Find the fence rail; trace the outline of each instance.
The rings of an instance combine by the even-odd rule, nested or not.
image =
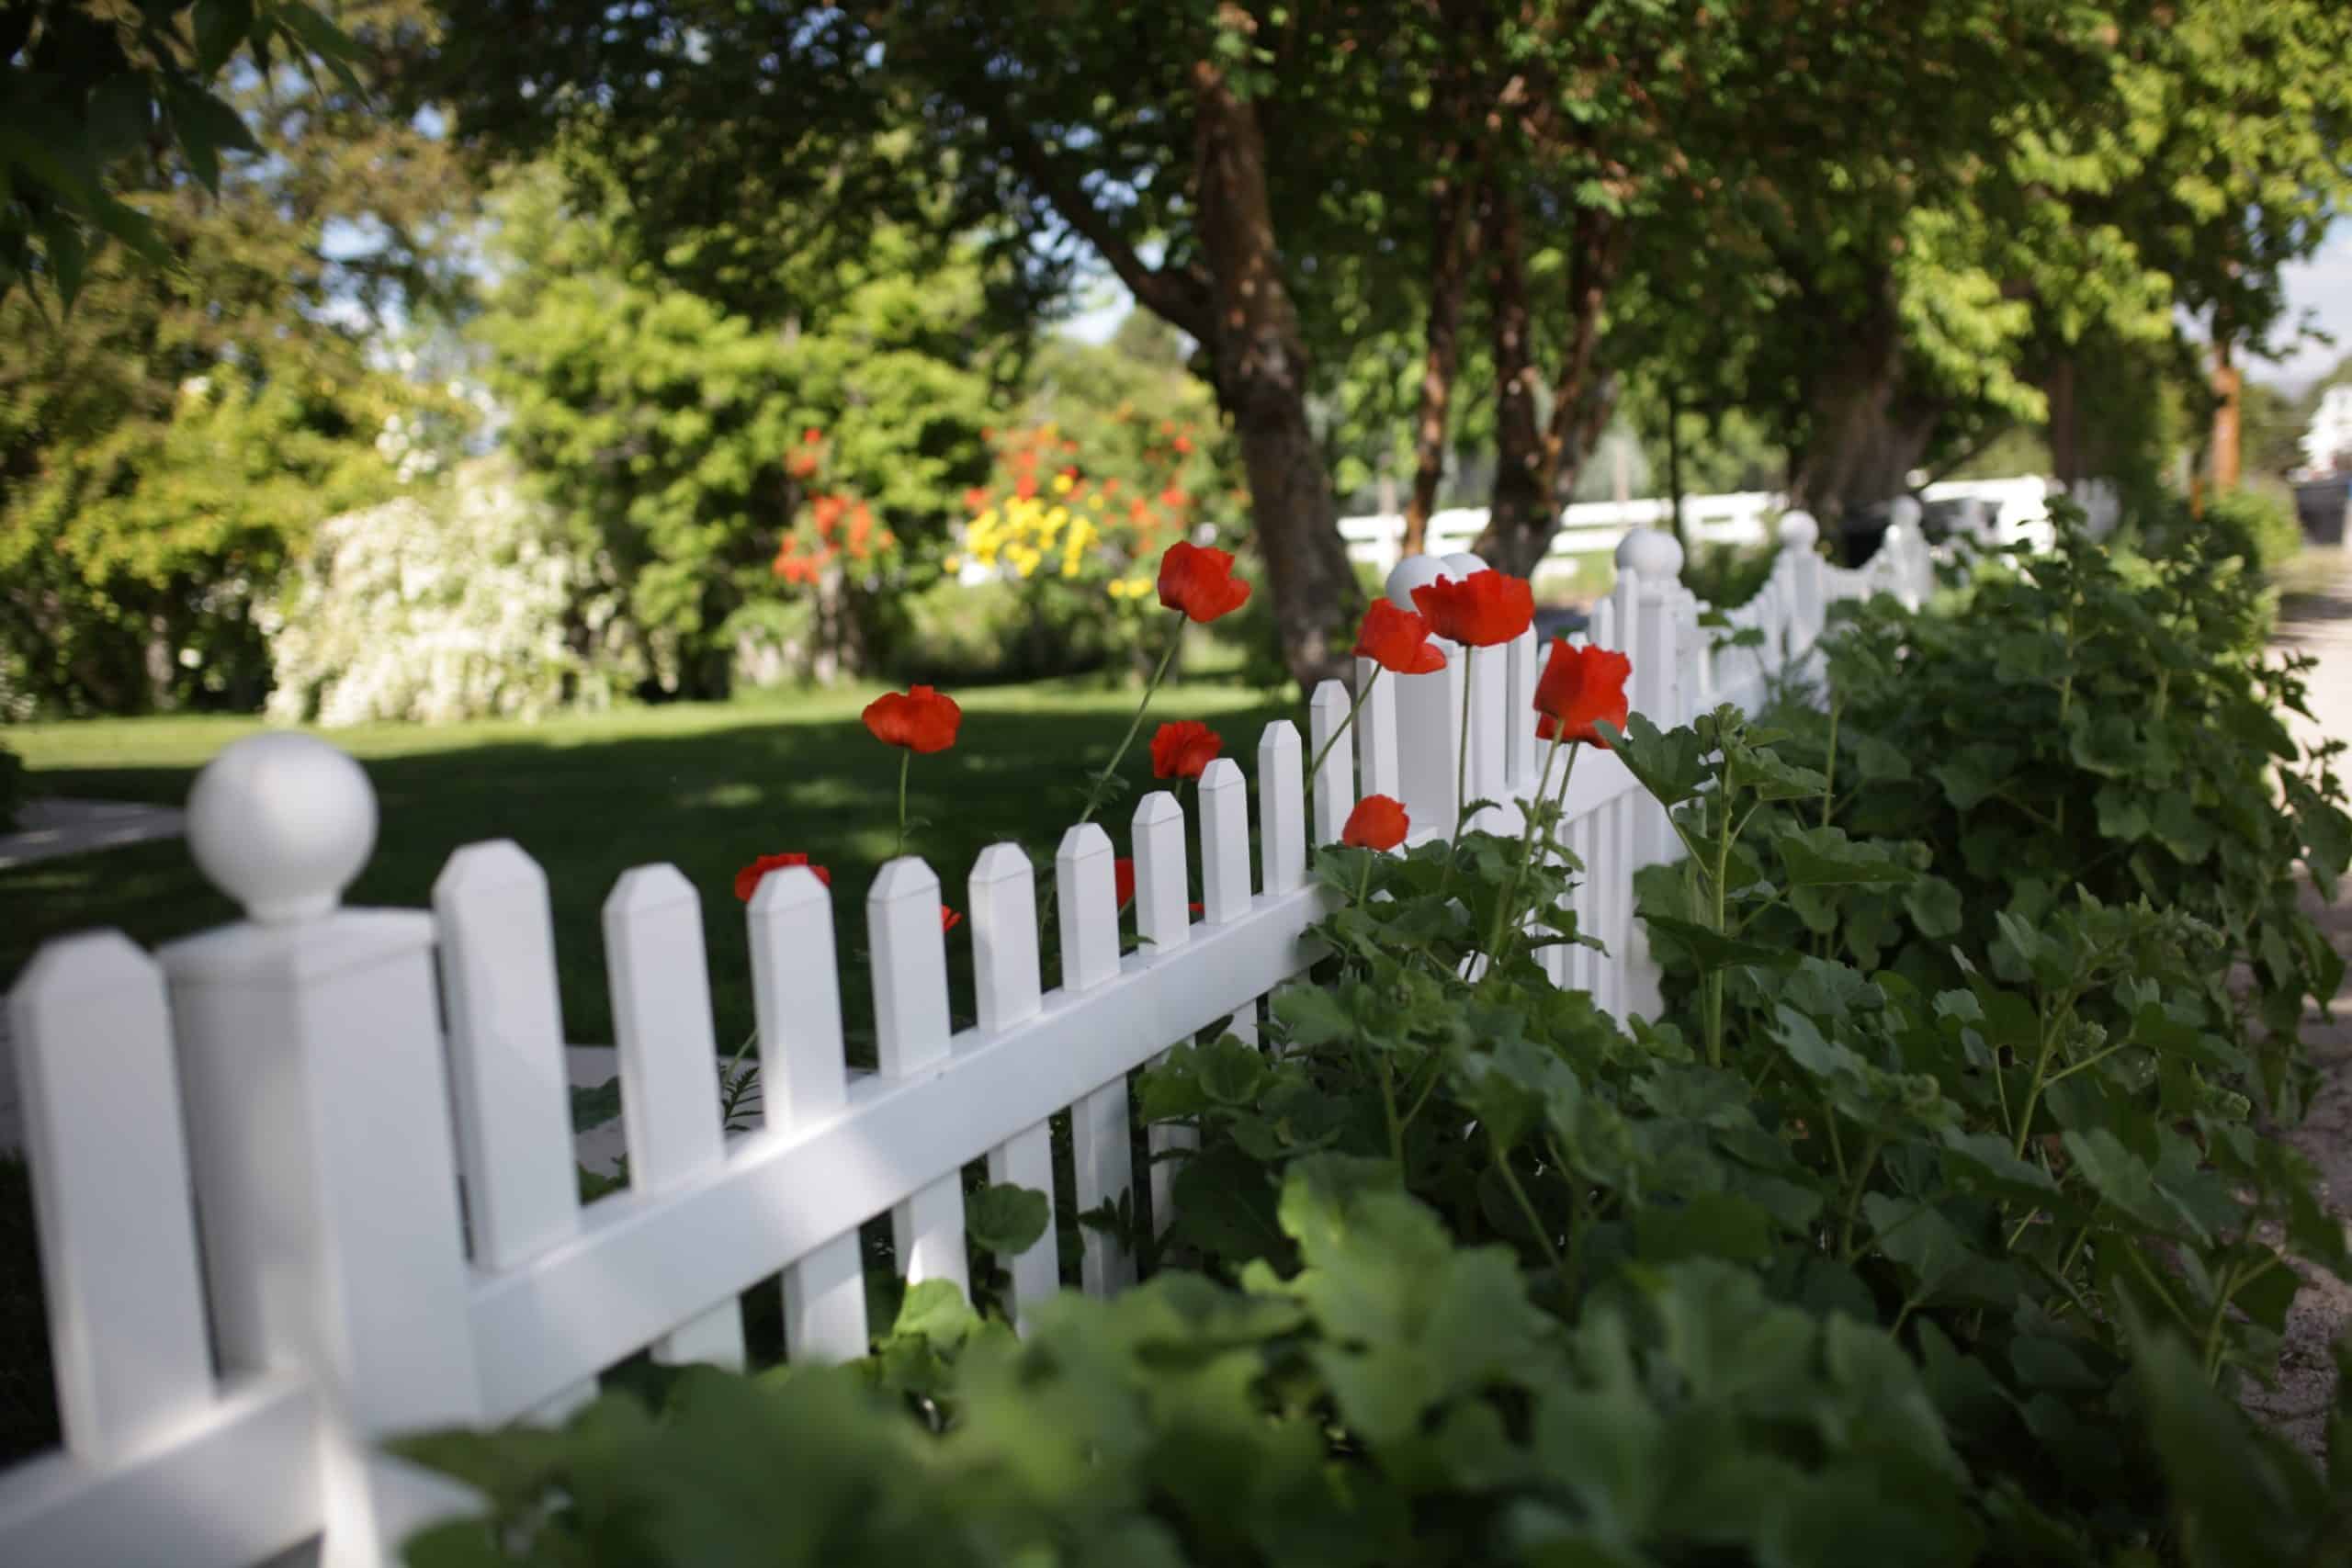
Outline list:
[[[1401,795],[1423,840],[1452,829],[1465,681],[1471,790],[1506,802],[1536,782],[1531,705],[1540,653],[1532,632],[1503,649],[1451,649],[1445,671],[1378,682],[1307,798],[1296,729],[1270,724],[1256,750],[1255,863],[1250,782],[1228,758],[1204,773],[1194,824],[1169,793],[1146,795],[1129,823],[1140,946],[1122,952],[1111,835],[1095,823],[1068,832],[1052,865],[1062,983],[1042,987],[1035,867],[1011,844],[984,852],[967,879],[977,1024],[953,1032],[938,877],[913,856],[886,865],[865,906],[878,1070],[844,1066],[831,893],[802,868],[766,877],[748,908],[764,1125],[731,1138],[722,1130],[699,898],[673,866],[627,872],[604,904],[604,960],[616,1018],[630,1186],[584,1206],[577,1199],[547,877],[516,844],[474,844],[450,857],[427,912],[340,908],[375,839],[376,802],[356,763],[308,736],[275,733],[236,742],[202,773],[190,800],[191,849],[249,918],[147,954],[110,931],[47,945],[11,992],[64,1440],[62,1450],[0,1475],[0,1562],[242,1565],[314,1540],[328,1564],[374,1564],[463,1495],[380,1453],[383,1437],[420,1427],[558,1416],[594,1393],[599,1373],[643,1348],[667,1361],[742,1361],[739,1295],[780,1272],[787,1356],[837,1359],[867,1348],[859,1225],[887,1213],[907,1278],[966,1280],[962,1168],[985,1159],[989,1180],[1053,1188],[1049,1118],[1071,1113],[1079,1211],[1150,1185],[1155,1215],[1169,1214],[1168,1161],[1134,1168],[1127,1076],[1177,1043],[1220,1025],[1255,1041],[1261,1000],[1303,974],[1329,895],[1308,879],[1309,843],[1333,840],[1359,790]],[[1665,726],[1724,700],[1754,705],[1774,673],[1808,656],[1828,600],[1884,589],[1916,599],[1928,575],[1925,546],[1903,530],[1862,573],[1827,568],[1799,517],[1766,591],[1729,617],[1763,641],[1715,653],[1666,535],[1631,534],[1591,636],[1633,656],[1634,706]],[[1669,827],[1613,755],[1600,753],[1575,773],[1566,829],[1589,870],[1574,904],[1609,952],[1551,950],[1552,975],[1620,1014],[1656,1007],[1656,979],[1633,918],[1633,874],[1668,853]],[[1052,1230],[1010,1267],[1015,1315],[1059,1285]],[[1114,1237],[1088,1230],[1082,1288],[1104,1293],[1135,1277]],[[1308,744],[1318,750],[1345,718],[1348,694],[1329,682],[1310,702]],[[1198,829],[1203,910],[1188,913],[1193,829]],[[1154,1128],[1155,1149],[1180,1149],[1182,1129]]]

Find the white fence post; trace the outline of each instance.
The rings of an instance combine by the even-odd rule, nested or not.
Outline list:
[[[548,889],[543,870],[510,840],[461,847],[447,861],[433,889],[467,1221],[473,1257],[485,1269],[504,1269],[578,1234],[580,1206]],[[560,1393],[540,1414],[556,1420],[594,1396],[597,1384],[590,1378]]]
[[[724,1143],[718,1100],[718,1061],[710,1002],[699,897],[676,867],[665,863],[634,867],[620,876],[603,906],[602,919],[621,1082],[624,1134],[631,1189],[656,1192],[701,1173],[723,1159]],[[651,1348],[656,1360],[741,1367],[745,1358],[740,1306],[729,1299],[673,1331]]]
[[[847,1089],[830,888],[804,865],[775,870],[762,878],[747,909],[763,1128],[769,1136],[785,1136],[820,1125],[847,1109]],[[786,1359],[797,1362],[854,1359],[869,1348],[860,1231],[852,1226],[818,1246],[782,1271]]]
[[[119,932],[104,931],[47,944],[26,970],[8,999],[22,1100],[60,1419],[66,1450],[99,1466],[142,1449],[210,1404],[213,1383],[194,1231],[195,1218],[163,980],[155,964]]]
[[[1120,963],[1113,849],[1101,826],[1089,823],[1069,829],[1057,850],[1056,866],[1062,946],[1063,989],[1075,995],[1102,986],[1118,976]],[[1123,1076],[1103,1084],[1078,1100],[1071,1109],[1077,1208],[1082,1213],[1119,1202],[1132,1191],[1133,1168],[1126,1083]],[[1133,1258],[1113,1234],[1089,1226],[1082,1228],[1081,1280],[1088,1294],[1105,1294],[1134,1279]],[[1210,767],[1231,769],[1230,761],[1220,759]]]
[[[1184,818],[1173,794],[1157,790],[1139,801],[1132,821],[1132,842],[1136,880],[1136,925],[1144,959],[1148,963],[1186,944],[1191,937]],[[1155,1229],[1163,1233],[1173,1217],[1174,1162],[1164,1156],[1171,1151],[1198,1145],[1193,1129],[1159,1122],[1148,1129],[1148,1148],[1152,1156],[1149,1178]],[[1339,746],[1324,762],[1327,776],[1336,769],[1343,777],[1349,770],[1345,746]],[[1326,690],[1346,699],[1335,682],[1326,682]],[[1154,1062],[1166,1059],[1164,1050]]]
[[[1019,845],[1001,842],[983,851],[967,880],[979,1027],[985,1032],[998,1032],[1035,1016],[1042,1004],[1034,869]],[[1052,1203],[1055,1193],[1050,1122],[1040,1120],[990,1149],[986,1158],[989,1182],[1041,1190],[1048,1203],[1046,1229],[1036,1243],[1016,1257],[1006,1259],[1016,1321],[1023,1321],[1058,1288],[1058,1248]]]
[[[411,1530],[447,1512],[462,1493],[376,1451],[375,1441],[397,1432],[479,1420],[481,1397],[469,1319],[457,1170],[433,972],[433,921],[421,912],[339,910],[339,894],[363,864],[375,839],[376,801],[358,764],[313,737],[273,732],[234,741],[200,773],[189,801],[189,844],[201,869],[248,910],[251,919],[165,948],[217,1341],[225,1365],[294,1371],[311,1380],[322,1407],[323,1561],[334,1567],[383,1562]]]
[[[1338,841],[1355,800],[1353,758],[1349,744],[1332,742],[1347,721],[1351,705],[1349,694],[1336,679],[1319,682],[1310,702],[1308,747],[1310,759],[1321,757],[1321,764],[1310,785],[1314,842],[1319,846]]]
[[[1371,660],[1359,658],[1354,668],[1359,693],[1372,683],[1354,725],[1362,795],[1381,795],[1402,800],[1401,766],[1398,752],[1397,723],[1399,678],[1377,679],[1380,667]]]
[[[943,1065],[950,1054],[950,1029],[940,886],[936,876],[921,858],[907,855],[886,863],[868,893],[867,910],[879,1068],[885,1078],[912,1078]],[[968,1296],[961,1170],[950,1168],[892,1207],[891,1221],[899,1261],[909,1284],[945,1279]]]

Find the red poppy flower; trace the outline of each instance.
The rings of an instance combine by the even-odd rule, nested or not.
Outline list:
[[[1234,558],[1230,552],[1181,541],[1165,551],[1158,578],[1159,599],[1164,607],[1181,611],[1195,623],[1208,623],[1239,608],[1250,597],[1250,584],[1232,578]]]
[[[817,445],[822,440],[821,434],[818,429],[812,427],[804,430],[802,440],[806,445]]]
[[[1628,700],[1624,688],[1632,665],[1623,653],[1590,647],[1572,647],[1565,637],[1555,638],[1535,693],[1533,705],[1540,716],[1536,732],[1541,739],[1560,739],[1608,746],[1596,726],[1602,720],[1622,730],[1628,717]]]
[[[786,461],[787,472],[796,479],[805,479],[814,476],[820,468],[820,459],[813,453],[800,452],[792,455]]]
[[[830,873],[826,867],[811,864],[806,853],[787,852],[760,856],[751,864],[739,871],[735,878],[734,890],[739,900],[748,902],[752,897],[759,884],[770,872],[794,866],[807,866],[823,885],[830,887]]]
[[[951,931],[965,919],[960,912],[943,903],[940,908],[941,919],[941,927],[943,933]]]
[[[1136,886],[1136,865],[1133,858],[1119,858],[1114,860],[1114,868],[1116,907],[1124,910],[1134,900]]]
[[[816,497],[811,507],[812,516],[816,526],[820,535],[829,535],[846,509],[847,504],[841,496],[827,494]]]
[[[1430,643],[1430,630],[1426,619],[1414,611],[1400,609],[1385,597],[1373,600],[1362,622],[1353,654],[1373,660],[1383,668],[1396,674],[1425,674],[1445,669],[1445,654]]]
[[[868,705],[862,715],[868,731],[884,743],[927,754],[945,750],[955,744],[961,717],[960,706],[928,685],[914,685],[907,694],[888,693]]]
[[[1412,591],[1414,603],[1435,634],[1471,647],[1491,647],[1510,641],[1532,626],[1533,608],[1532,588],[1527,580],[1489,570],[1472,573],[1462,581],[1442,576]]]
[[[1218,757],[1222,749],[1222,739],[1203,722],[1188,720],[1163,723],[1156,732],[1150,747],[1153,773],[1157,778],[1199,778],[1208,764]]]
[[[1366,796],[1353,807],[1342,829],[1341,843],[1351,846],[1381,851],[1391,849],[1405,840],[1409,828],[1409,818],[1404,807],[1393,797],[1377,794]]]
[[[974,486],[967,489],[963,498],[967,508],[976,513],[984,509],[989,498],[989,493],[984,488]]]

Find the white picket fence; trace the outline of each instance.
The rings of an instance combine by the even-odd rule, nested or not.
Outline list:
[[[11,992],[64,1446],[0,1475],[0,1563],[242,1565],[289,1552],[335,1564],[379,1564],[416,1525],[465,1506],[466,1495],[378,1451],[381,1438],[419,1428],[560,1416],[593,1393],[599,1372],[648,1346],[663,1360],[742,1360],[739,1294],[780,1272],[788,1356],[854,1358],[868,1345],[857,1227],[888,1213],[908,1279],[966,1280],[961,1167],[984,1157],[990,1179],[1052,1190],[1049,1118],[1071,1112],[1080,1211],[1149,1183],[1156,1215],[1169,1215],[1168,1161],[1133,1168],[1127,1077],[1174,1044],[1220,1024],[1254,1040],[1261,1002],[1312,963],[1306,931],[1330,905],[1306,872],[1311,840],[1333,841],[1361,787],[1402,797],[1424,837],[1452,829],[1462,682],[1471,682],[1471,790],[1499,800],[1532,789],[1538,759],[1531,706],[1540,651],[1532,634],[1425,677],[1382,679],[1306,800],[1299,736],[1283,721],[1259,740],[1254,884],[1249,784],[1230,759],[1203,775],[1196,824],[1166,792],[1145,796],[1129,823],[1141,946],[1122,953],[1110,833],[1073,828],[1055,856],[1062,985],[1041,991],[1033,867],[1013,845],[989,849],[969,873],[967,926],[943,936],[938,878],[912,856],[885,866],[865,902],[879,1070],[845,1071],[830,892],[802,869],[769,875],[747,909],[765,1125],[730,1139],[720,1127],[700,898],[668,864],[624,874],[603,906],[604,953],[616,1025],[630,1187],[584,1206],[577,1201],[548,881],[514,843],[474,844],[450,857],[428,912],[339,907],[374,842],[376,804],[358,765],[311,737],[278,732],[235,742],[199,778],[189,805],[193,852],[250,918],[147,953],[112,931],[48,944]],[[1665,726],[1723,700],[1757,703],[1771,672],[1809,649],[1828,599],[1883,588],[1914,599],[1927,588],[1926,551],[1903,536],[1863,574],[1834,571],[1809,550],[1785,551],[1769,588],[1732,619],[1764,631],[1766,646],[1713,653],[1668,536],[1631,535],[1593,636],[1632,655],[1634,706]],[[1669,829],[1613,754],[1595,752],[1575,770],[1568,836],[1589,868],[1577,913],[1610,950],[1558,958],[1553,974],[1621,1013],[1655,1007],[1656,983],[1632,918],[1634,870],[1666,854]],[[1010,1266],[1016,1313],[1059,1285],[1052,1232]],[[946,940],[972,942],[977,1026],[951,1033]],[[1083,1288],[1102,1293],[1133,1278],[1134,1260],[1091,1229],[1083,1239]],[[1309,740],[1319,748],[1348,709],[1333,682],[1314,694]],[[1204,915],[1188,915],[1188,843],[1198,829]],[[1788,520],[1791,543],[1811,543],[1810,520]]]
[[[1984,546],[2017,546],[2045,550],[2051,543],[2050,502],[2068,488],[2041,476],[2028,475],[1995,479],[1939,481],[1894,502],[1894,521],[1916,530],[1927,507],[1938,508],[1953,532]],[[1565,507],[1547,556],[1557,562],[1611,548],[1628,529],[1669,527],[1673,504],[1668,498],[1653,497],[1617,502],[1577,502]],[[1683,523],[1691,539],[1713,546],[1750,547],[1766,543],[1787,505],[1786,498],[1775,491],[1748,491],[1685,496]],[[1399,559],[1404,519],[1394,513],[1348,516],[1338,523],[1351,558],[1386,573]],[[1430,517],[1425,546],[1432,554],[1471,549],[1488,521],[1486,507],[1440,510]],[[2115,524],[2121,506],[2113,484],[2091,479],[2073,487],[2073,498],[2085,507],[2093,536],[2101,536]]]

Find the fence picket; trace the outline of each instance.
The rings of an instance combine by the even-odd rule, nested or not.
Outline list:
[[[788,1135],[831,1120],[847,1106],[847,1088],[830,888],[806,867],[786,867],[763,877],[747,910],[763,1125],[770,1135]],[[788,1360],[849,1360],[864,1354],[867,1346],[865,1297],[859,1234],[851,1228],[784,1269],[782,1286]]]
[[[1446,669],[1427,674],[1392,676],[1386,683],[1395,686],[1402,799],[1412,823],[1419,829],[1443,834],[1452,832],[1460,803],[1458,793],[1459,749],[1466,649],[1432,638],[1448,657]]]
[[[473,1257],[481,1268],[503,1269],[577,1234],[580,1223],[576,1166],[548,888],[544,871],[511,840],[465,845],[451,855],[434,885],[433,895],[460,1164]],[[596,1382],[587,1378],[558,1395],[541,1414],[553,1419],[594,1397]]]
[[[1355,722],[1355,740],[1363,795],[1384,795],[1401,800],[1403,796],[1398,750],[1397,723],[1398,677],[1380,678],[1381,667],[1369,659],[1359,658],[1354,668],[1358,692],[1370,686]]]
[[[1146,795],[1138,804],[1132,823],[1137,931],[1146,961],[1181,947],[1190,940],[1185,823],[1174,795],[1159,790]],[[1198,1145],[1193,1129],[1160,1122],[1148,1128],[1149,1181],[1155,1228],[1164,1232],[1173,1216],[1173,1162],[1164,1156],[1171,1151]],[[1348,765],[1343,748],[1336,748],[1325,765],[1326,774]],[[1166,1060],[1166,1051],[1153,1060]]]
[[[1502,716],[1506,746],[1504,797],[1516,798],[1532,791],[1540,770],[1541,751],[1536,734],[1536,717],[1533,702],[1543,660],[1549,647],[1530,629],[1508,646],[1507,682]]]
[[[1502,803],[1509,794],[1506,774],[1507,753],[1504,705],[1509,695],[1510,645],[1464,649],[1464,678],[1470,685],[1470,728],[1467,786],[1471,798]],[[1491,808],[1480,814],[1475,825],[1491,831],[1499,831],[1500,811]]]
[[[1210,763],[1198,783],[1203,852],[1204,917],[1207,924],[1226,924],[1247,914],[1251,901],[1247,787],[1238,768],[1229,758],[1219,758]]]
[[[605,903],[602,915],[621,1079],[624,1131],[632,1186],[658,1191],[718,1163],[725,1150],[716,1087],[718,1066],[698,896],[677,868],[665,863],[636,867],[623,874]],[[675,1330],[652,1348],[656,1360],[741,1366],[744,1354],[740,1307],[729,1300]]]
[[[904,856],[885,864],[869,891],[867,904],[879,1071],[895,1080],[915,1077],[944,1063],[950,1054],[950,1025],[940,884],[930,867],[918,857]],[[951,1168],[893,1206],[890,1218],[899,1267],[910,1284],[945,1279],[968,1294],[960,1169]]]
[[[1035,1017],[1041,1004],[1034,867],[1016,844],[1000,843],[982,852],[967,881],[978,990],[978,1022],[984,1033],[999,1032]],[[1006,1261],[1017,1320],[1058,1289],[1058,1251],[1052,1201],[1055,1193],[1049,1122],[1035,1122],[989,1150],[986,1160],[990,1183],[1016,1185],[1043,1192],[1048,1201],[1046,1231],[1031,1247]]]
[[[1287,719],[1268,723],[1261,735],[1258,754],[1259,815],[1262,891],[1269,896],[1288,892],[1303,884],[1306,873],[1306,827],[1303,801],[1301,746],[1295,728]]]
[[[1351,700],[1345,688],[1335,679],[1319,682],[1310,702],[1308,744],[1310,761],[1317,757],[1323,759],[1310,784],[1314,843],[1319,846],[1338,841],[1355,800],[1353,758],[1348,745],[1331,743],[1348,719]]]
[[[1068,830],[1057,853],[1057,900],[1061,915],[1064,990],[1072,994],[1090,990],[1115,979],[1120,969],[1112,845],[1100,826],[1090,822]],[[1105,1205],[1115,1207],[1133,1191],[1127,1087],[1123,1076],[1102,1084],[1071,1107],[1077,1208],[1082,1215]],[[1105,1294],[1134,1279],[1132,1260],[1112,1233],[1090,1226],[1082,1228],[1082,1286],[1090,1294]],[[1231,770],[1229,760],[1211,764]]]
[[[208,1406],[214,1393],[210,1353],[198,1259],[188,1161],[163,978],[154,963],[119,932],[107,930],[45,944],[9,995],[8,1009],[22,1100],[59,1417],[67,1450],[100,1466],[136,1451]]]

